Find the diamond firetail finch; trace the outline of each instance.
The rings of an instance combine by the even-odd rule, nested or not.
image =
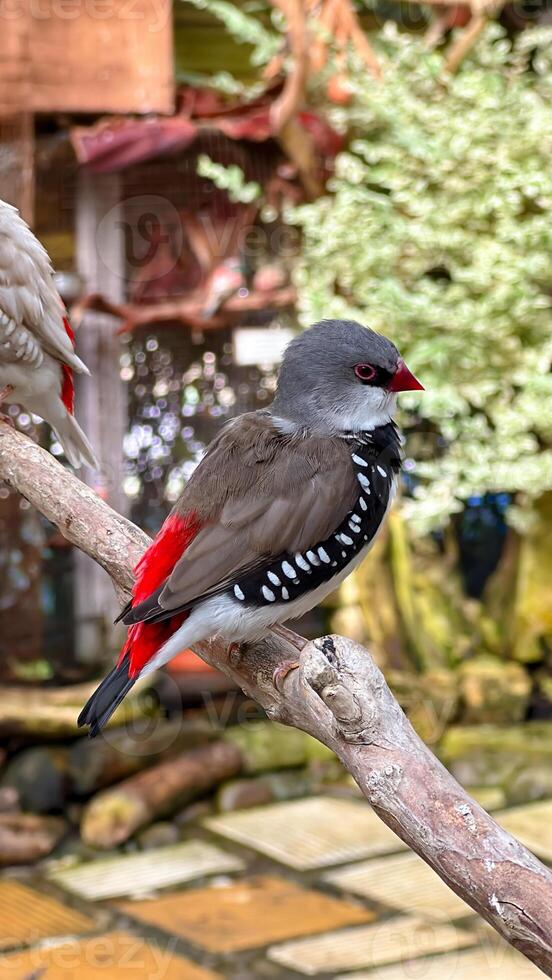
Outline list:
[[[230,645],[256,639],[272,627],[304,614],[333,590],[360,563],[374,541],[393,498],[400,464],[400,436],[393,419],[397,392],[423,389],[388,339],[353,321],[325,320],[293,339],[284,355],[274,401],[268,409],[242,415],[229,422],[211,444],[161,530],[137,566],[133,597],[119,617],[130,629],[118,663],[85,706],[79,719],[95,736],[138,678],[165,664],[182,649],[218,634]]]

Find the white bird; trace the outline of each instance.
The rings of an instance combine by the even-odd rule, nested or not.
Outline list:
[[[76,468],[84,463],[97,468],[97,462],[93,449],[74,417],[74,395],[73,372],[89,374],[87,367],[75,354],[73,333],[60,296],[53,282],[53,271],[49,257],[16,208],[0,199],[0,402],[17,403],[48,422],[54,431],[71,465]]]

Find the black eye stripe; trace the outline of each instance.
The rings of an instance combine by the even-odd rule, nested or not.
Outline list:
[[[386,388],[392,379],[393,377],[393,373],[381,367],[372,366],[367,364],[363,365],[360,364],[355,366],[355,375],[361,384],[375,387]],[[362,377],[362,369],[365,365],[367,369],[371,367],[374,372],[373,377]]]

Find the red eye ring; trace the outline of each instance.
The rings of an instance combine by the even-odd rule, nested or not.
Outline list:
[[[376,369],[372,365],[365,363],[359,363],[354,368],[354,372],[357,378],[363,383],[367,383],[373,380],[376,375]]]

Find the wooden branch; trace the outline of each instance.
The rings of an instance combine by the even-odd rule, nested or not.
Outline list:
[[[382,820],[439,874],[446,884],[547,975],[552,978],[552,873],[518,841],[505,832],[459,785],[415,733],[389,689],[382,674],[364,648],[342,637],[330,636],[310,642],[281,629],[237,655],[229,654],[226,645],[215,639],[195,647],[201,658],[223,671],[264,707],[269,717],[307,732],[331,748],[340,758]],[[127,593],[132,580],[132,569],[150,539],[108,507],[53,457],[7,426],[0,424],[0,476],[57,524],[64,535],[108,570],[121,597]],[[276,688],[274,682],[275,670],[289,660],[299,661],[299,668],[290,670]]]
[[[288,120],[279,133],[278,140],[284,152],[296,167],[305,193],[308,200],[315,200],[324,192],[324,182],[319,164],[313,139],[312,137],[301,124],[298,118],[294,116]]]
[[[287,23],[287,33],[290,50],[293,58],[293,68],[286,74],[282,91],[270,108],[271,129],[277,138],[291,120],[295,117],[304,100],[308,73],[309,55],[309,36],[307,26],[307,20],[303,0],[272,0],[273,5],[284,15]]]
[[[497,17],[504,5],[504,0],[472,0],[472,17],[464,29],[456,35],[447,53],[446,62],[446,70],[452,74],[456,72],[464,59],[469,53],[492,18]]]
[[[234,296],[227,300],[217,315],[210,318],[203,318],[202,313],[206,298],[193,298],[171,299],[157,303],[140,304],[122,304],[114,303],[99,294],[89,294],[72,308],[72,319],[78,321],[86,310],[90,309],[110,314],[123,321],[119,329],[121,333],[154,323],[180,322],[187,326],[203,330],[218,329],[234,321],[239,321],[244,312],[260,311],[274,308],[278,309],[293,306],[296,299],[296,291],[294,286],[286,286],[269,292],[251,292],[245,297]]]
[[[424,36],[425,43],[428,48],[432,50],[440,44],[450,26],[450,21],[451,13],[450,9],[446,8],[440,12],[430,24]]]
[[[478,14],[473,16],[464,30],[457,35],[447,53],[446,62],[446,67],[447,71],[453,74],[457,71],[460,65],[484,30],[490,19],[484,15]]]
[[[381,66],[373,48],[360,24],[355,10],[349,0],[341,4],[341,18],[346,20],[346,34],[359,55],[362,58],[368,69],[376,79],[381,80],[383,75]]]

